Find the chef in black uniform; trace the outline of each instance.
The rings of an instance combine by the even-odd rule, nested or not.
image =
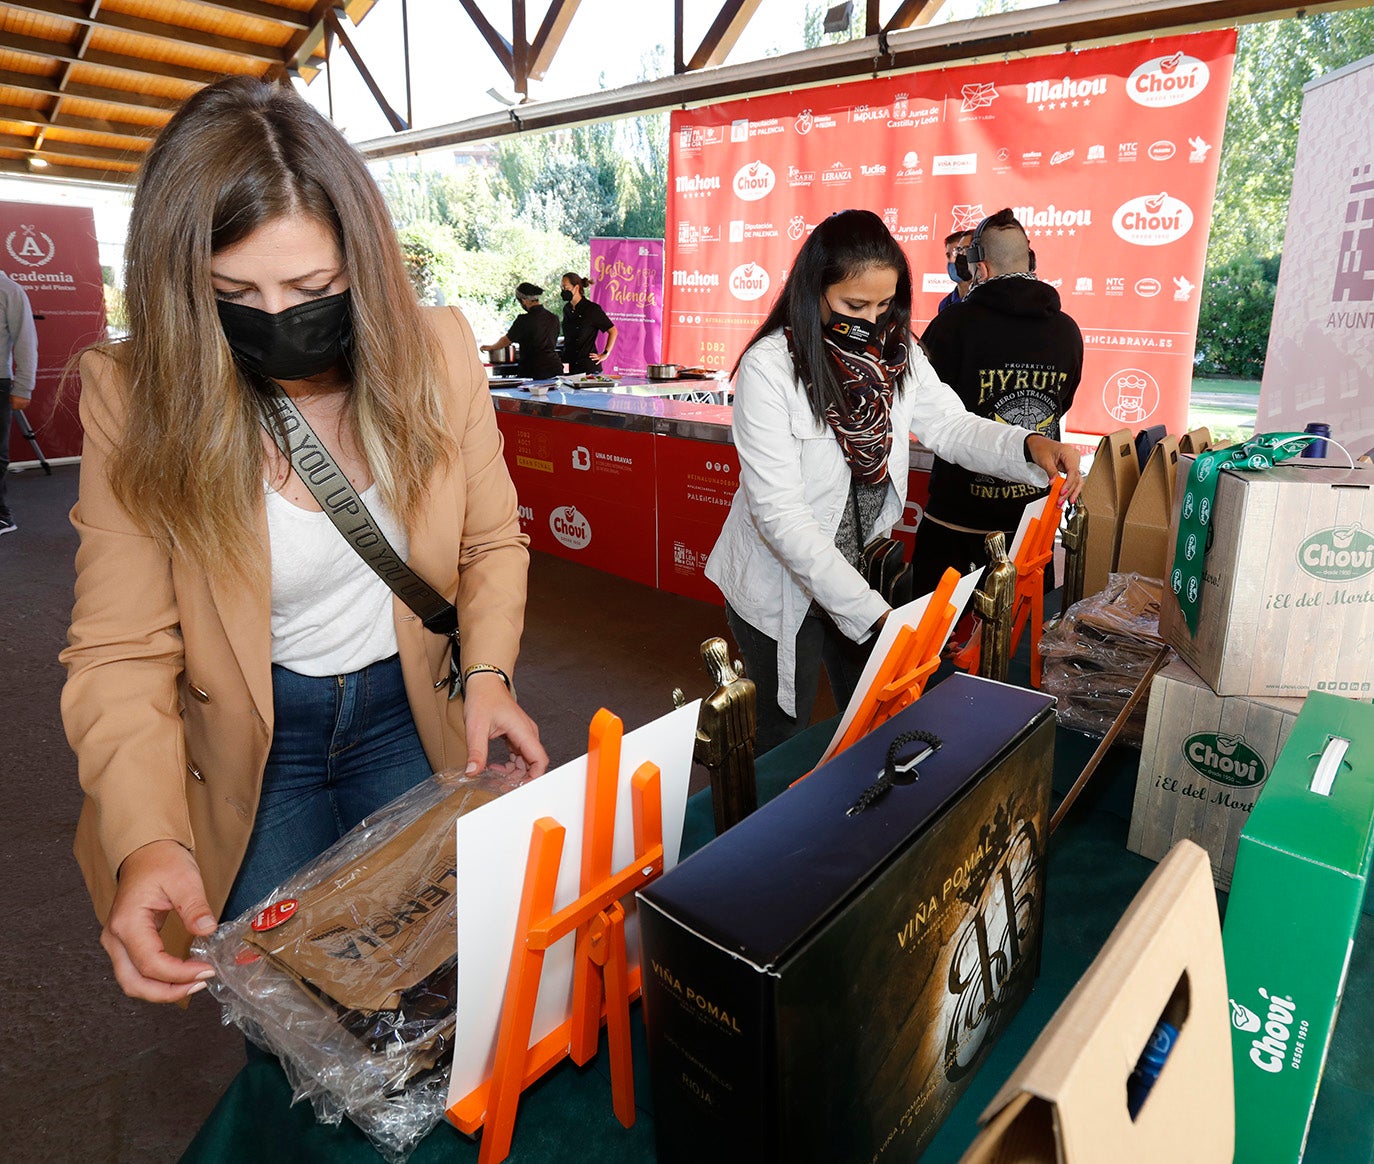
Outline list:
[[[481,350],[488,353],[508,346],[513,342],[519,345],[518,376],[531,379],[545,379],[561,375],[563,367],[556,350],[559,327],[558,317],[540,304],[543,288],[528,282],[522,282],[516,287],[515,298],[524,312],[509,325],[506,334],[494,343],[480,346]]]
[[[591,285],[588,279],[568,271],[562,278],[564,354],[571,373],[601,374],[602,363],[610,354],[616,341],[617,329],[601,307],[585,297],[585,292]],[[604,350],[597,351],[599,333],[606,333]]]

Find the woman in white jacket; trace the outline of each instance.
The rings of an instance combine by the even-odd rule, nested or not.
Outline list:
[[[768,750],[808,725],[823,662],[841,708],[853,693],[874,634],[890,609],[857,568],[863,546],[875,536],[887,535],[903,511],[907,487],[909,438],[913,434],[941,457],[981,472],[1043,487],[1052,473],[1066,473],[1065,498],[1075,499],[1081,487],[1076,449],[1021,428],[968,414],[955,392],[939,381],[910,332],[911,278],[906,256],[876,214],[846,209],[820,223],[803,244],[774,306],[737,363],[732,434],[741,464],[740,485],[705,572],[725,595],[727,620],[758,691],[758,753]]]

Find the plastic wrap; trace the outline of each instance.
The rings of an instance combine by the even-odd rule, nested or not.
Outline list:
[[[1073,604],[1057,624],[1043,633],[1038,647],[1043,657],[1042,690],[1057,697],[1060,724],[1096,737],[1105,735],[1163,644],[1158,634],[1162,582],[1135,574],[1113,574],[1102,591]],[[1142,745],[1149,700],[1141,699],[1116,738],[1139,749]]]
[[[443,1117],[456,1015],[456,818],[521,784],[524,779],[492,769],[473,777],[448,772],[431,777],[369,817],[254,907],[193,944],[193,955],[212,964],[217,973],[207,986],[223,1007],[225,1022],[239,1026],[250,1040],[280,1059],[298,1099],[309,1099],[320,1121],[335,1124],[346,1114],[388,1159],[398,1162]]]

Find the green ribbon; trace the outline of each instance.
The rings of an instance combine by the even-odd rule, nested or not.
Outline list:
[[[1316,437],[1301,433],[1270,433],[1257,435],[1241,445],[1198,453],[1187,478],[1169,587],[1176,597],[1191,633],[1196,634],[1199,617],[1202,578],[1213,506],[1220,471],[1264,470],[1300,453]]]

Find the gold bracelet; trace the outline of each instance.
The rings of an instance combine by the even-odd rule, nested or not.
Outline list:
[[[472,675],[482,673],[493,673],[500,677],[508,691],[512,690],[511,680],[504,670],[494,664],[478,663],[469,666],[463,670],[460,687],[460,691],[465,694],[466,688]]]

